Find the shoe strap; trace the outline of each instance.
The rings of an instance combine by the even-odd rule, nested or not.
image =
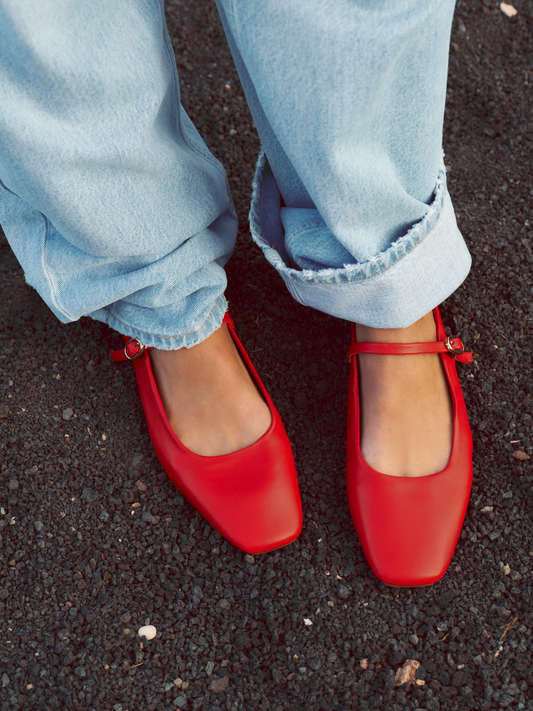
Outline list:
[[[473,353],[465,351],[463,343],[459,337],[448,338],[443,341],[424,342],[412,343],[389,343],[367,342],[353,342],[349,348],[348,357],[349,362],[355,355],[362,354],[405,355],[413,354],[434,353],[444,353],[459,361],[469,363],[473,362]]]
[[[142,355],[145,351],[150,349],[152,347],[144,346],[137,338],[130,338],[122,349],[110,351],[109,352],[115,362],[133,361]],[[223,323],[227,323],[230,327],[234,327],[234,320],[227,311],[223,318]]]

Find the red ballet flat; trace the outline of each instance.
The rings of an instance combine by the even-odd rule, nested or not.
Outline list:
[[[111,353],[116,362],[129,360],[133,362],[140,395],[154,449],[163,468],[172,482],[211,525],[236,547],[248,553],[258,554],[285,546],[297,538],[302,528],[302,510],[296,471],[291,446],[280,417],[244,348],[235,333],[233,319],[226,313],[222,322],[227,324],[236,347],[271,411],[272,421],[266,433],[252,445],[232,453],[209,457],[196,454],[187,449],[172,430],[164,409],[152,371],[148,350],[138,340],[125,338],[125,348]]]
[[[356,342],[355,326],[352,326],[352,342],[348,356],[351,366],[348,413],[347,465],[346,471],[348,500],[354,525],[369,565],[378,578],[389,585],[409,587],[429,585],[442,578],[451,560],[463,523],[471,490],[472,474],[472,438],[463,396],[456,369],[456,361],[472,362],[472,353],[466,352],[460,338],[447,338],[438,308],[433,310],[437,331],[437,342],[404,344]],[[361,353],[398,354],[439,353],[444,368],[453,404],[453,438],[450,459],[445,469],[432,475],[421,477],[397,477],[381,473],[368,466],[361,453],[360,434],[359,380],[356,356]]]

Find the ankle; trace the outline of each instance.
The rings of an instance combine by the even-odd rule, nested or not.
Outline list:
[[[390,329],[376,328],[371,327],[360,324],[356,324],[356,332],[357,340],[363,342],[403,343],[433,341],[436,340],[436,327],[432,311],[430,312],[409,326],[404,328],[394,328]]]

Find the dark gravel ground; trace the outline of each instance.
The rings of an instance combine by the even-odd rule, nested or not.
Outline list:
[[[231,304],[239,331],[280,409],[296,453],[305,513],[304,529],[298,542],[280,551],[255,558],[240,553],[220,538],[170,484],[153,454],[137,394],[132,367],[113,365],[106,351],[120,342],[116,334],[91,320],[61,326],[28,286],[6,242],[1,242],[0,428],[1,438],[0,511],[0,709],[110,709],[117,711],[192,709],[211,711],[385,709],[533,709],[532,611],[533,555],[531,497],[533,460],[513,453],[532,454],[532,340],[533,288],[532,167],[533,1],[517,0],[518,17],[507,19],[493,0],[461,0],[454,22],[445,139],[452,195],[475,262],[470,278],[444,305],[445,320],[477,353],[474,365],[460,369],[475,439],[475,477],[472,498],[458,548],[445,579],[430,588],[388,589],[371,574],[355,535],[346,502],[344,476],[348,325],[295,304],[249,240],[246,219],[252,174],[258,143],[214,6],[192,0],[167,1],[169,27],[178,56],[184,103],[212,149],[227,167],[241,223],[238,249],[229,267]],[[417,683],[395,686],[396,672],[407,659],[418,660]],[[143,646],[136,630],[146,622],[157,626],[157,637]]]

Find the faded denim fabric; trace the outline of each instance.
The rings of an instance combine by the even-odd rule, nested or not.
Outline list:
[[[226,307],[224,266],[234,247],[237,224],[223,168],[210,153],[181,106],[175,62],[164,19],[163,0],[94,0],[90,3],[62,0],[44,4],[36,0],[0,0],[0,221],[28,279],[64,323],[89,315],[148,345],[169,349],[194,346],[218,328]],[[400,327],[415,321],[456,289],[467,274],[471,260],[455,221],[442,167],[441,136],[453,0],[287,0],[218,0],[220,14],[268,161],[262,152],[254,181],[251,214],[251,233],[298,301],[331,314],[373,326]]]
[[[290,0],[282,4],[274,0],[217,0],[229,43],[265,153],[259,157],[254,183],[250,220],[252,236],[281,275],[293,296],[301,303],[342,318],[376,327],[405,327],[421,317],[456,290],[468,274],[472,259],[459,231],[447,189],[441,145],[451,25],[455,0]]]
[[[28,280],[62,322],[74,321],[87,314],[148,345],[166,349],[195,345],[219,327],[226,308],[224,265],[233,250],[237,227],[224,169],[211,154],[181,106],[175,61],[165,22],[163,4],[158,0],[93,0],[89,3],[67,0],[43,3],[39,0],[0,0],[0,221]]]

